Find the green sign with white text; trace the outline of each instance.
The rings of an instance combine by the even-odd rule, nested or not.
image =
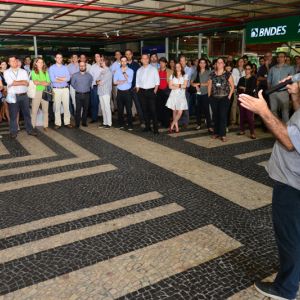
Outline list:
[[[272,19],[267,20],[255,21],[248,23],[246,27],[246,44],[268,43],[275,42],[279,42],[300,41],[300,15],[298,16],[292,16],[284,18]]]

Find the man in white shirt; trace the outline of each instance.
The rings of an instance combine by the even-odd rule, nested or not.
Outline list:
[[[30,111],[29,106],[29,100],[27,94],[28,87],[29,83],[29,79],[28,74],[25,70],[18,67],[18,58],[15,56],[9,56],[9,62],[10,68],[4,72],[4,77],[7,84],[8,94],[7,98],[12,99],[12,103],[9,103],[10,125],[10,133],[12,138],[16,138],[18,131],[17,117],[20,110],[21,110],[24,118],[25,127],[28,134],[36,136],[37,134],[33,129],[31,121]]]
[[[74,74],[80,71],[79,70],[78,55],[76,54],[72,54],[71,59],[71,63],[67,66],[70,74],[71,80],[73,75]],[[70,95],[72,102],[72,103],[74,110],[74,114],[75,116],[76,106],[76,99],[75,92],[74,88],[70,85]]]
[[[103,56],[99,53],[95,53],[95,62],[91,67],[89,71],[93,78],[93,82],[92,82],[90,103],[91,111],[91,117],[92,119],[90,123],[92,123],[97,122],[98,118],[98,114],[100,106],[98,94],[98,86],[96,82],[100,76],[100,75],[103,70],[102,66],[101,68],[101,63],[103,59]]]
[[[153,131],[155,135],[159,134],[158,129],[158,125],[156,107],[156,94],[160,83],[160,79],[159,74],[157,69],[149,64],[149,57],[147,54],[143,54],[141,59],[142,67],[138,69],[136,79],[136,86],[138,94],[140,98],[145,121],[145,127],[144,132],[147,132],[151,130],[150,124],[151,118],[153,122]]]

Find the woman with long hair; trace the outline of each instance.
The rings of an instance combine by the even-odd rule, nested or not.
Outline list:
[[[210,71],[209,73],[208,69],[208,65],[206,59],[202,58],[198,62],[197,68],[196,72],[192,75],[191,82],[192,90],[194,94],[196,101],[196,115],[197,125],[196,130],[199,130],[201,127],[201,113],[204,113],[206,123],[209,133],[213,133],[213,131],[209,106],[208,89],[208,83]]]
[[[7,120],[8,124],[10,121],[9,108],[7,103],[5,100],[7,93],[7,86],[6,82],[4,78],[4,71],[7,70],[8,65],[7,65],[6,61],[2,61],[0,64],[0,79],[2,82],[3,88],[1,92],[2,94],[2,105],[0,111],[0,120]]]
[[[43,117],[43,125],[44,131],[47,131],[48,125],[48,111],[49,105],[48,101],[43,100],[42,97],[43,92],[46,88],[46,87],[50,85],[50,79],[46,64],[42,58],[36,58],[34,61],[33,65],[33,69],[31,73],[31,78],[36,86],[36,93],[34,98],[32,101],[32,125],[35,129],[36,123],[37,114],[40,104],[42,105]]]
[[[225,63],[224,59],[220,57],[216,62],[216,69],[211,72],[209,81],[208,82],[208,95],[211,96],[211,105],[213,113],[214,128],[214,132],[213,139],[220,138],[224,142],[226,142],[226,128],[227,122],[228,110],[230,106],[230,100],[232,95],[234,91],[234,84],[232,75],[225,70]]]
[[[166,104],[167,107],[173,111],[173,119],[169,129],[169,133],[174,133],[174,127],[177,134],[179,131],[178,121],[182,115],[183,111],[188,109],[187,98],[186,100],[185,90],[187,86],[188,79],[188,75],[186,75],[180,63],[176,63],[174,73],[170,76],[169,85],[171,92]]]
[[[245,67],[245,76],[241,77],[239,81],[237,86],[237,90],[238,94],[246,94],[252,96],[256,95],[255,94],[257,85],[256,84],[256,78],[252,73],[253,69],[251,64],[248,63]],[[240,131],[237,135],[244,135],[245,133],[245,123],[248,123],[250,131],[250,138],[252,139],[256,139],[255,132],[254,117],[254,113],[240,105],[240,101],[239,103],[240,113]]]
[[[176,62],[176,60],[172,59],[169,60],[168,68],[172,70],[174,73]]]
[[[102,111],[103,119],[103,126],[99,124],[99,128],[104,127],[105,129],[109,129],[112,125],[112,117],[111,104],[112,82],[113,76],[111,71],[109,67],[110,67],[111,63],[109,59],[105,57],[103,57],[100,62],[100,63],[102,70],[96,82],[98,86],[98,94],[100,103],[100,107]]]

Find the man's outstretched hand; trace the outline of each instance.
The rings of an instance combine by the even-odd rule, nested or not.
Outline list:
[[[240,94],[239,97],[239,101],[240,101],[242,106],[247,109],[259,115],[263,115],[265,113],[269,110],[266,102],[262,95],[262,90],[260,90],[258,94],[258,98],[245,94]]]

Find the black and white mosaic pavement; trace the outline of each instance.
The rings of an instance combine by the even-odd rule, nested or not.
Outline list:
[[[118,257],[177,237],[212,224],[225,235],[242,245],[231,251],[220,252],[219,256],[137,289],[132,288],[129,293],[118,294],[118,299],[226,299],[251,285],[254,280],[265,278],[275,273],[278,266],[271,219],[271,209],[270,205],[250,210],[218,195],[204,186],[200,186],[164,168],[163,164],[158,166],[102,139],[88,131],[63,129],[58,132],[69,140],[99,158],[88,161],[31,171],[30,166],[58,161],[64,161],[76,157],[71,149],[65,148],[41,131],[36,138],[55,152],[56,156],[17,162],[1,163],[6,159],[30,155],[18,140],[11,140],[6,134],[1,141],[10,154],[0,156],[1,185],[0,200],[0,254],[4,256],[0,260],[0,294],[9,297],[18,291],[71,273]],[[268,159],[269,153],[240,160],[234,156],[244,153],[270,148],[275,143],[271,137],[250,142],[224,145],[210,149],[187,142],[189,135],[175,138],[163,133],[156,137],[151,134],[142,133],[136,127],[132,135],[156,143],[157,147],[164,146],[270,187],[272,183],[265,171],[258,163]],[[51,244],[41,251],[22,250],[27,244],[46,241],[56,236],[99,225],[106,222],[117,221],[129,215],[146,212],[175,202],[182,210],[138,222],[113,230],[53,247]],[[55,224],[33,228],[23,232],[20,226],[88,208],[105,204],[109,205],[115,201],[151,192],[159,192],[163,196],[156,199],[121,207]],[[41,184],[37,181],[34,185],[16,189],[5,190],[5,185],[13,182],[22,184],[22,180],[32,180],[55,174],[58,180],[54,182]],[[72,172],[110,164],[116,168],[110,171],[81,176],[72,177]],[[29,167],[25,172],[5,176],[5,170],[16,169],[20,167]],[[20,252],[13,260],[9,258],[10,252]],[[58,179],[65,173],[71,176],[68,179]],[[248,186],[240,186],[242,198],[243,192]],[[197,133],[194,137],[208,135],[205,133]],[[12,234],[8,234],[10,228],[17,228]],[[41,299],[33,293],[30,299]],[[102,296],[97,299],[110,299]],[[86,290],[93,290],[92,286]]]

